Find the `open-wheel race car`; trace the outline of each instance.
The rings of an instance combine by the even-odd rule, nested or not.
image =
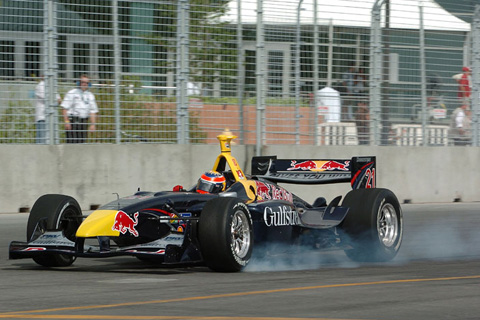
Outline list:
[[[132,195],[114,200],[85,216],[76,200],[70,196],[54,194],[43,195],[35,202],[28,219],[26,242],[12,241],[9,247],[9,259],[31,258],[44,267],[63,267],[71,265],[77,257],[107,257],[129,255],[144,260],[176,265],[187,264],[203,264],[216,271],[234,272],[245,269],[256,249],[269,244],[300,245],[313,242],[316,248],[338,248],[353,260],[362,262],[387,261],[395,257],[401,244],[403,227],[401,207],[394,193],[387,189],[375,188],[376,157],[354,157],[350,159],[305,160],[295,159],[278,159],[274,156],[253,157],[251,175],[245,175],[231,152],[232,135],[219,135],[221,151],[211,171],[203,174],[198,184],[187,190],[177,185],[172,191],[150,192],[140,191]],[[277,183],[314,184],[325,184],[349,181],[353,190],[348,192],[340,205],[341,195],[328,202],[320,196],[311,205]],[[206,188],[205,181],[210,183]]]

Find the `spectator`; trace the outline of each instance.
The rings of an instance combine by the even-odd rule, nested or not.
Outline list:
[[[199,96],[201,93],[201,91],[198,85],[197,84],[190,81],[188,81],[187,84],[187,96]]]
[[[358,73],[356,75],[355,73],[354,82],[354,86],[353,91],[356,98],[361,100],[365,98],[367,94],[367,92],[366,77],[363,69],[359,69]]]
[[[45,107],[46,103],[45,98],[45,82],[42,75],[41,81],[37,85],[35,89],[35,96],[36,100],[35,109],[35,116],[36,138],[36,144],[47,144],[46,135],[46,116]],[[56,97],[57,103],[60,104],[61,102],[61,97],[57,92]]]
[[[318,91],[318,97],[317,101],[320,112],[324,117],[326,122],[340,122],[341,101],[340,97],[340,93],[336,90],[330,87],[325,87]]]
[[[343,88],[343,92],[341,93],[345,93],[348,96],[352,96],[354,93],[354,84],[355,78],[356,68],[354,63],[351,63],[347,71],[342,75],[342,80],[343,80],[342,84]]]
[[[342,93],[345,97],[344,102],[345,100],[343,111],[342,109],[343,120],[350,120],[352,117],[352,105],[354,104],[355,86],[355,79],[357,70],[355,64],[356,63],[351,63],[348,69],[342,76],[342,89],[343,87]]]
[[[470,116],[469,108],[467,104],[462,104],[459,108],[455,109],[451,116],[450,131],[450,136],[453,141],[454,145],[459,146],[469,145],[471,141],[470,128],[471,124],[469,114]]]
[[[370,132],[369,128],[370,122],[370,116],[368,107],[365,99],[359,99],[357,106],[357,111],[355,117],[355,121],[357,130],[357,134],[359,145],[369,145]]]
[[[96,115],[98,112],[98,108],[95,100],[95,96],[89,91],[90,83],[90,78],[86,75],[82,75],[79,82],[77,83],[77,87],[69,91],[66,95],[61,105],[63,108],[63,114],[67,139],[66,140],[67,143],[85,143],[87,136],[87,127],[90,132],[95,131]],[[90,121],[90,127],[87,126]]]
[[[468,67],[463,67],[462,71],[463,71],[462,75],[458,81],[459,85],[458,90],[458,97],[461,101],[462,104],[465,104],[470,105],[471,89],[471,69]]]

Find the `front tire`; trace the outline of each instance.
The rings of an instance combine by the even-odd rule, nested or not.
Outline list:
[[[82,220],[82,211],[77,201],[73,198],[69,196],[56,194],[48,194],[40,197],[33,206],[28,219],[27,230],[27,241],[32,241],[48,230],[61,230],[66,238],[75,242],[75,234]],[[65,267],[71,265],[74,261],[76,257],[60,254],[44,254],[32,258],[38,264],[47,267]]]
[[[229,272],[234,272],[241,271],[248,263],[252,255],[253,243],[253,231],[251,215],[246,205],[241,201],[235,198],[216,198],[206,203],[201,213],[199,224],[199,239],[202,255],[207,266],[214,271]]]
[[[396,196],[388,189],[377,188],[375,189],[359,189],[350,191],[346,196],[342,204],[343,207],[348,207],[349,211],[345,219],[340,226],[342,241],[349,244],[352,248],[345,250],[346,255],[352,260],[360,262],[382,262],[391,260],[395,257],[401,245],[403,230],[403,221],[401,208]]]

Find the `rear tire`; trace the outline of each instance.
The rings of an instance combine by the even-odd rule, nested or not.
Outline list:
[[[82,221],[82,211],[77,201],[73,198],[69,196],[56,194],[48,194],[40,197],[33,206],[28,219],[27,230],[27,241],[33,241],[44,232],[48,230],[61,230],[66,238],[75,242],[75,235],[78,228]],[[38,264],[47,267],[63,267],[71,265],[74,261],[76,257],[60,254],[46,254],[32,258]]]
[[[199,224],[199,238],[200,246],[203,258],[207,266],[214,271],[229,272],[234,272],[241,271],[248,263],[252,255],[253,243],[253,231],[251,215],[247,207],[243,202],[236,198],[217,198],[207,202],[201,213]]]
[[[378,188],[374,189],[359,189],[350,191],[346,196],[342,204],[343,207],[348,207],[349,211],[345,219],[340,226],[342,242],[347,242],[352,248],[345,250],[346,255],[352,260],[360,262],[382,262],[391,260],[395,257],[401,245],[403,229],[403,221],[401,208],[397,198],[392,191],[385,189]]]

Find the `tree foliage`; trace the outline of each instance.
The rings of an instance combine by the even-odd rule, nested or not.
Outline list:
[[[189,44],[189,57],[190,79],[195,82],[199,82],[208,85],[216,81],[223,81],[236,75],[237,46],[236,41],[236,29],[220,18],[226,13],[229,0],[189,0],[189,30],[188,34]],[[176,53],[177,48],[178,6],[181,1],[173,0],[168,3],[157,4],[161,15],[157,19],[158,32],[149,36],[148,41],[157,45],[165,47],[168,51]],[[169,70],[174,70],[176,66],[176,61],[164,61],[157,61],[157,66],[168,67]]]

